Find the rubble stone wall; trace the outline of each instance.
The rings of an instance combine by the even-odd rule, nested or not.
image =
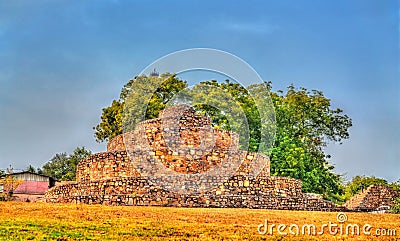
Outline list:
[[[218,188],[197,194],[186,194],[174,193],[155,186],[149,183],[146,178],[140,177],[125,177],[85,182],[71,183],[53,188],[46,193],[45,198],[48,202],[59,202],[116,205],[144,205],[165,206],[188,207],[226,207],[259,208],[296,210],[321,210],[334,211],[340,209],[333,203],[320,199],[308,199],[301,191],[301,181],[295,179],[283,177],[273,177],[251,178],[239,175],[226,180],[213,180],[222,183]]]
[[[193,109],[185,105],[177,105],[160,112],[159,118],[146,120],[138,124],[133,131],[116,137],[109,141],[108,151],[117,150],[150,149],[155,150],[162,148],[168,148],[172,150],[181,150],[190,149],[206,151],[217,150],[238,150],[239,142],[239,137],[237,133],[214,129],[211,126],[211,121],[209,117],[197,115]]]
[[[125,151],[114,151],[108,152],[98,153],[91,155],[83,160],[77,165],[76,178],[77,181],[85,181],[92,180],[107,179],[111,178],[118,177],[141,176],[140,175],[130,161]]]
[[[345,207],[351,210],[358,211],[372,211],[382,206],[392,206],[394,199],[400,195],[400,193],[392,188],[388,186],[384,185],[371,185],[366,189],[359,193],[355,195],[349,200],[345,203]]]
[[[156,151],[148,150],[137,150],[129,154],[125,151],[114,151],[94,154],[83,160],[77,165],[76,178],[77,181],[85,181],[107,179],[117,177],[142,176],[154,176],[167,174],[166,171],[171,170],[175,171],[176,173],[189,174],[204,172],[211,174],[219,175],[220,169],[209,169],[214,166],[225,166],[234,165],[227,170],[232,170],[232,174],[242,175],[263,176],[270,176],[270,166],[269,158],[263,154],[255,153],[251,153],[243,151],[214,151],[205,155],[200,159],[195,159],[187,160],[188,155],[184,153],[177,155],[172,155],[172,152],[165,149],[160,149]],[[142,162],[147,162],[150,167],[146,166],[147,170],[140,169]],[[155,163],[162,163],[165,170],[160,169]],[[251,173],[255,170],[259,170],[259,173]]]
[[[178,121],[174,118],[170,118],[168,119],[155,119],[144,121],[138,125],[135,131],[122,134],[117,136],[110,140],[107,146],[107,151],[145,149],[149,149],[156,150],[160,148],[181,149],[187,149],[187,148],[208,150],[212,149],[227,150],[238,150],[239,142],[239,138],[237,134],[229,131],[214,129],[195,127],[180,127],[172,133],[174,135],[166,133],[171,130],[163,129],[162,126],[171,125]],[[202,141],[206,146],[201,146]],[[185,123],[180,120],[179,123]],[[180,135],[175,136],[178,132]]]

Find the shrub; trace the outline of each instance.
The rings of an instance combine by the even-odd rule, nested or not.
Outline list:
[[[387,212],[395,214],[400,214],[400,196],[398,196],[394,201],[394,206]]]

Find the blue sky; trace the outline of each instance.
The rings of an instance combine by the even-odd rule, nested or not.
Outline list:
[[[3,0],[0,4],[0,169],[11,165],[16,169],[24,169],[30,164],[39,168],[57,153],[64,152],[71,153],[76,146],[85,146],[94,152],[105,151],[105,144],[95,143],[92,129],[99,121],[101,110],[118,97],[121,88],[126,82],[155,60],[174,51],[190,48],[214,48],[229,52],[247,61],[260,75],[264,80],[271,80],[275,89],[282,89],[290,84],[323,91],[332,101],[333,106],[342,108],[353,120],[353,126],[350,130],[350,138],[341,145],[332,144],[327,148],[338,173],[346,174],[347,179],[357,175],[373,175],[393,181],[400,179],[400,103],[399,58],[399,1],[360,0],[326,1],[245,1],[241,2],[221,1],[14,1]]]

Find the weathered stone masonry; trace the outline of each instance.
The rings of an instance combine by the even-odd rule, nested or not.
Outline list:
[[[259,153],[253,153],[239,150],[239,136],[235,133],[212,129],[209,118],[197,115],[193,109],[185,105],[177,105],[161,112],[159,118],[141,122],[134,131],[117,136],[108,143],[107,152],[94,154],[80,162],[77,168],[77,182],[67,184],[50,189],[45,196],[45,202],[88,203],[95,203],[111,205],[147,205],[189,207],[233,207],[302,210],[341,210],[333,203],[325,200],[315,195],[309,195],[302,193],[301,181],[291,178],[270,176],[270,163],[268,157]],[[167,175],[168,172],[191,175],[192,181],[196,183],[207,182],[212,183],[216,187],[196,193],[174,192],[150,183],[147,177],[157,177],[160,181],[173,182],[180,182]],[[209,173],[213,174],[213,170],[219,166],[235,167],[234,171],[229,178],[225,178],[211,175],[201,180],[197,174]],[[162,168],[149,170],[145,170],[138,165],[139,162],[162,163]],[[251,174],[262,163],[262,171],[256,176]]]
[[[149,205],[160,206],[193,207],[230,207],[253,208],[283,209],[294,210],[336,210],[336,206],[332,203],[319,199],[307,199],[301,191],[301,184],[298,180],[281,177],[277,177],[259,178],[251,180],[247,180],[242,176],[234,176],[233,178],[223,183],[223,187],[200,195],[182,194],[172,193],[148,184],[147,179],[138,177],[129,177],[100,180],[63,185],[51,191],[51,195],[48,195],[47,202],[87,203],[92,204],[123,205],[132,205],[145,206]]]
[[[349,200],[345,203],[345,207],[351,210],[360,211],[374,211],[380,207],[385,206],[389,207],[393,205],[394,199],[400,195],[400,193],[392,188],[385,185],[380,185],[376,184],[370,186],[364,190],[359,193],[355,195]]]

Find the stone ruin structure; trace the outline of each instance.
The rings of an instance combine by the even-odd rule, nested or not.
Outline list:
[[[320,210],[329,211],[344,210],[332,202],[323,200],[321,196],[303,193],[301,181],[293,178],[270,176],[270,165],[269,158],[263,154],[244,151],[239,150],[239,136],[235,133],[211,128],[211,122],[208,117],[197,115],[193,109],[186,105],[176,105],[161,112],[158,118],[144,121],[138,124],[135,130],[115,137],[109,141],[106,152],[94,154],[83,160],[77,165],[76,182],[54,187],[45,194],[44,201],[49,202],[121,205],[191,207],[215,207],[280,209],[293,210]],[[220,170],[231,170],[228,176],[213,175]],[[253,173],[255,169],[260,169],[258,173]],[[202,188],[206,184],[210,188]],[[178,188],[174,190],[171,185]]]
[[[344,205],[347,209],[355,211],[362,211],[366,212],[383,211],[388,210],[393,204],[394,199],[400,195],[400,193],[392,188],[386,185],[379,184],[375,184],[370,186],[364,190],[350,198]]]

